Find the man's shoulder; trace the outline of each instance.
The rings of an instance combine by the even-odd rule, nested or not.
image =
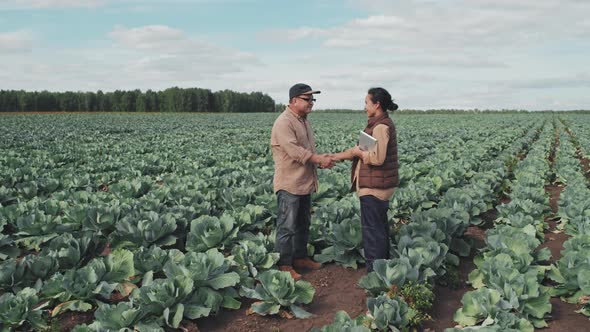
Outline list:
[[[274,138],[278,135],[282,136],[287,132],[289,132],[293,130],[293,126],[288,116],[283,112],[282,114],[278,116],[274,123],[271,132],[271,134]]]
[[[276,120],[279,121],[277,120],[285,119],[287,118],[289,114],[288,115],[288,110],[283,110],[285,111],[282,111],[279,115]]]
[[[291,119],[289,116],[288,111],[284,111],[277,117],[274,123],[274,126],[281,125],[287,125],[291,123]]]

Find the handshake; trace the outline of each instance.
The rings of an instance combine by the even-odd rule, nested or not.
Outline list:
[[[318,167],[328,169],[334,167],[337,162],[344,160],[353,160],[354,157],[363,158],[363,152],[358,145],[354,147],[345,151],[339,153],[321,154],[317,154],[312,156],[312,162],[320,165]]]
[[[341,161],[338,159],[336,159],[335,155],[331,154],[320,154],[322,155],[318,155],[317,162],[318,163],[320,168],[325,169],[329,169],[335,166],[336,162]]]

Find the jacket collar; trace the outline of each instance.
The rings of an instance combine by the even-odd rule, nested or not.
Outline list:
[[[374,127],[377,123],[386,118],[389,118],[387,111],[384,111],[382,115],[377,117],[369,118],[368,121],[367,127]]]
[[[298,120],[302,122],[306,122],[305,121],[307,117],[305,116],[301,116],[291,109],[290,108],[288,105],[286,108],[287,113],[293,116]]]

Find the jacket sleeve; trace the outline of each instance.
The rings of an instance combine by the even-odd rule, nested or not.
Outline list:
[[[384,162],[386,157],[387,149],[389,138],[389,127],[382,124],[378,124],[373,131],[373,135],[377,140],[375,147],[369,151],[363,152],[363,163],[376,166],[381,166]]]
[[[273,131],[273,140],[270,142],[274,145],[280,146],[288,156],[297,162],[302,164],[306,164],[312,156],[313,154],[311,151],[303,147],[298,144],[297,137],[294,129],[288,121],[281,121],[277,123]]]

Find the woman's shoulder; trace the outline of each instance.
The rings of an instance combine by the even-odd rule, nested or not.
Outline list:
[[[377,125],[376,125],[373,131],[375,132],[376,131],[388,131],[390,126],[388,124],[384,124],[382,123]]]

